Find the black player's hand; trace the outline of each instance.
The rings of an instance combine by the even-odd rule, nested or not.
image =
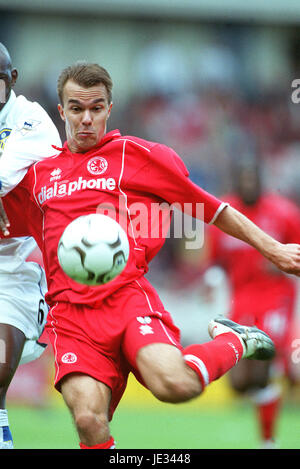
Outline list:
[[[10,225],[8,218],[3,205],[1,198],[0,199],[0,229],[4,235],[4,236],[8,236],[9,235],[9,231],[8,228]]]

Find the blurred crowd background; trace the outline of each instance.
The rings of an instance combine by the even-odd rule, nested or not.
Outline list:
[[[15,67],[20,70],[16,91],[42,104],[51,115],[64,139],[64,130],[57,111],[56,80],[61,69],[78,60],[98,62],[110,71],[114,84],[113,96],[114,106],[108,130],[119,128],[123,134],[132,134],[169,145],[181,156],[188,168],[192,179],[206,190],[220,197],[232,188],[232,164],[242,158],[258,158],[261,163],[264,187],[286,195],[300,204],[300,104],[292,101],[293,81],[300,77],[300,4],[293,0],[267,2],[231,0],[227,2],[191,0],[162,0],[158,1],[136,0],[72,0],[44,2],[31,0],[13,0],[0,3],[0,40],[8,47]],[[228,302],[225,276],[220,270],[213,279],[216,289],[214,300],[208,305],[203,299],[194,279],[200,265],[202,252],[185,252],[178,240],[169,239],[159,256],[153,262],[151,278],[160,286],[161,296],[183,330],[184,341],[205,338],[207,318],[217,312],[226,313]],[[184,278],[183,288],[178,288],[178,278]],[[11,396],[18,385],[12,386]]]

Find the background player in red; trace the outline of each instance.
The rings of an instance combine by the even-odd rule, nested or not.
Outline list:
[[[56,369],[55,385],[61,392],[73,416],[83,448],[106,448],[114,446],[114,440],[110,434],[109,421],[125,389],[127,377],[130,371],[160,400],[174,403],[186,401],[200,395],[207,385],[233,367],[241,358],[250,357],[264,358],[274,355],[273,345],[268,336],[253,328],[246,329],[227,320],[218,319],[211,322],[209,328],[213,341],[181,348],[179,332],[168,313],[164,308],[156,292],[144,276],[148,269],[148,264],[164,243],[164,237],[141,237],[132,228],[134,215],[130,210],[137,202],[144,205],[149,215],[152,203],[164,201],[170,204],[188,202],[196,215],[196,204],[204,203],[204,221],[214,224],[223,230],[250,243],[280,268],[291,273],[300,274],[300,245],[284,245],[270,237],[238,212],[204,191],[189,179],[187,170],[178,155],[168,147],[131,136],[122,136],[119,131],[105,132],[112,105],[111,96],[112,83],[109,74],[99,65],[77,64],[64,70],[59,78],[58,87],[60,99],[59,112],[66,125],[67,142],[55,157],[34,165],[17,188],[4,200],[8,215],[15,214],[10,232],[19,234],[29,231],[36,239],[43,253],[48,285],[47,300],[51,307],[46,326],[54,349]],[[121,274],[107,285],[94,287],[77,284],[64,274],[57,259],[57,246],[62,233],[69,222],[81,215],[95,212],[103,205],[112,205],[121,216],[126,218],[131,251],[127,266]],[[103,163],[101,173],[93,171],[92,161],[101,158]],[[157,221],[149,218],[150,224]],[[55,181],[51,176],[55,170]]]
[[[269,334],[276,346],[276,364],[287,367],[290,356],[290,335],[295,310],[296,290],[296,284],[294,278],[286,275],[264,259],[257,251],[247,244],[228,236],[213,227],[209,231],[213,262],[217,263],[225,269],[229,280],[232,298],[229,315],[232,320],[246,324],[254,324]],[[233,178],[234,192],[226,197],[226,201],[258,225],[265,231],[283,243],[298,243],[300,238],[300,211],[295,203],[278,194],[267,192],[263,189],[261,172],[259,164],[255,159],[247,158],[235,163],[232,172]],[[278,416],[281,394],[279,385],[272,380],[274,364],[274,360],[261,362],[254,361],[240,362],[230,373],[230,378],[233,388],[240,393],[249,394],[257,407],[261,431],[262,445],[266,447],[272,447],[275,435],[275,424]]]

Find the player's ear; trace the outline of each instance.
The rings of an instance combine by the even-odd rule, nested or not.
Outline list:
[[[108,109],[108,114],[107,118],[109,118],[113,104],[113,102],[111,102]]]
[[[14,86],[16,82],[18,77],[18,73],[17,69],[13,68],[15,69],[12,69],[11,74],[12,78],[11,85],[12,88]]]
[[[61,104],[57,104],[59,105],[57,107],[61,118],[65,123],[65,116],[63,108]]]

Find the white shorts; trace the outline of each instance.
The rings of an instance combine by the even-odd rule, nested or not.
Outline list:
[[[21,363],[24,363],[36,358],[41,354],[44,348],[35,344],[42,333],[46,322],[48,311],[48,306],[45,301],[44,297],[47,290],[47,285],[44,270],[37,264],[33,262],[24,262],[24,268],[16,273],[9,274],[5,273],[0,273],[0,324],[8,324],[17,328],[23,332],[27,340],[24,347]]]

